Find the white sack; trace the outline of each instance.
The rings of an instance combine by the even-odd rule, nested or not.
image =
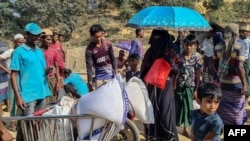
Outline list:
[[[146,124],[153,124],[154,122],[154,118],[153,107],[148,95],[148,92],[146,87],[142,80],[136,77],[133,77],[126,83],[125,88],[127,92],[128,97],[134,109],[135,113],[135,117],[139,120]]]
[[[107,119],[114,122],[119,126],[120,126],[121,128],[125,121],[127,114],[127,109],[128,105],[127,101],[127,97],[126,93],[122,92],[124,91],[124,84],[120,75],[116,75],[116,77],[108,82],[107,83],[96,90],[86,95],[81,96],[81,97],[78,102],[77,109],[77,114],[89,115],[93,115]],[[90,121],[86,119],[87,120],[83,119],[79,120],[81,124],[79,127],[80,127],[80,132],[79,134],[81,139],[89,135],[90,123]],[[94,130],[98,129],[104,125],[104,120],[98,120],[98,122],[95,126]]]
[[[52,122],[48,122],[48,120],[43,120],[40,124],[40,126],[41,128],[43,123],[45,126],[45,130],[42,127],[39,132],[40,137],[40,141],[46,141],[51,140],[51,137],[49,133],[47,132],[49,131],[54,128],[55,129],[55,125],[57,125],[58,126],[59,134],[58,136],[56,135],[57,133],[56,130],[51,130],[53,131],[51,132],[55,134],[54,137],[53,135],[54,139],[52,140],[58,140],[60,139],[60,141],[71,141],[72,139],[70,127],[70,123],[69,119],[64,119],[64,123],[62,119],[58,119],[54,120],[50,121]],[[57,105],[52,109],[42,115],[43,116],[47,116],[64,115],[69,115],[70,113],[71,107],[72,107],[74,103],[74,99],[71,98],[67,96],[63,96],[60,102],[60,106],[58,105]],[[65,127],[66,139],[65,138],[63,130]],[[44,130],[45,131],[45,135],[44,132]],[[59,137],[59,139],[57,138],[58,137]]]

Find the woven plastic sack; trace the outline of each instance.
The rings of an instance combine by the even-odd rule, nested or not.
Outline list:
[[[158,58],[160,59],[156,59],[148,72],[144,78],[144,80],[148,83],[153,85],[161,89],[164,89],[166,85],[166,81],[171,70],[171,67],[168,62],[163,59],[164,58]]]
[[[129,81],[129,82],[126,83],[125,88],[127,92],[128,97],[134,110],[132,114],[134,114],[135,117],[142,122],[146,124],[154,124],[154,116],[153,107],[148,95],[148,92],[146,87],[142,80],[136,77],[132,77]]]
[[[128,98],[126,93],[125,92],[124,83],[121,78],[120,74],[117,74],[114,79],[113,79],[109,81],[104,85],[94,91],[93,91],[86,95],[81,96],[81,97],[78,102],[77,109],[77,114],[89,115],[93,115],[104,118],[104,119],[98,119],[94,126],[93,130],[97,130],[101,128],[104,124],[106,119],[110,121],[115,122],[121,129],[127,117],[128,105]],[[87,119],[81,119],[79,120],[80,126],[79,125],[80,131],[79,135],[80,139],[84,139],[88,136],[90,132],[89,131],[91,123],[91,121]],[[100,134],[97,134],[96,137],[97,139]]]

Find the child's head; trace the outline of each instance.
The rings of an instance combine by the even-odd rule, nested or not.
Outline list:
[[[128,57],[127,61],[128,59],[128,63],[132,71],[137,71],[138,64],[140,63],[140,56],[137,54],[132,54]]]
[[[198,44],[196,43],[198,43],[196,39],[195,35],[194,35],[191,34],[187,36],[184,40],[184,48],[185,52],[191,52],[196,49],[196,48]]]
[[[222,93],[220,87],[215,84],[211,83],[204,83],[203,85],[202,83],[198,89],[197,95],[198,101],[198,102],[200,105],[200,107],[201,113],[209,115],[213,114],[217,109],[219,105],[220,99],[221,101]]]

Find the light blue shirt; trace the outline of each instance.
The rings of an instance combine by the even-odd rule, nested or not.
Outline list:
[[[42,51],[38,46],[34,49],[31,48],[25,44],[23,44],[17,48],[13,51],[11,60],[10,69],[13,70],[18,71],[18,88],[21,96],[25,103],[31,102],[37,100],[46,98],[46,97],[51,95],[51,93],[49,89],[48,82],[45,72],[46,64],[44,56]]]
[[[243,44],[245,45],[245,53],[244,51],[245,55],[245,59],[250,59],[250,37],[249,37],[245,39],[244,40],[240,38],[238,38],[238,41]]]
[[[86,82],[82,79],[80,75],[76,73],[71,73],[66,79],[65,77],[64,84],[71,84],[76,90],[78,94],[83,95],[89,93],[89,92]]]

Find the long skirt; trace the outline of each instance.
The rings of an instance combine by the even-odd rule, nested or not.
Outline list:
[[[176,115],[177,117],[176,122],[177,120],[177,125],[179,126],[183,124],[184,124],[185,128],[186,127],[190,126],[190,118],[192,113],[193,107],[193,87],[191,85],[185,84],[185,86],[177,88],[175,92],[176,111]]]
[[[154,141],[152,140],[159,141],[179,141],[178,134],[176,127],[176,118],[175,109],[174,92],[171,78],[169,78],[169,79],[164,90],[159,89],[154,86],[150,85],[148,87],[149,96],[151,100],[153,107],[154,110],[155,124],[147,124],[145,128],[145,130],[147,141]]]
[[[245,95],[242,95],[241,92],[241,87],[242,87],[241,83],[233,84],[229,84],[221,83],[222,94],[222,98],[220,104],[218,108],[218,113],[222,119],[224,124],[227,125],[242,125],[247,120],[247,116],[245,108]]]

